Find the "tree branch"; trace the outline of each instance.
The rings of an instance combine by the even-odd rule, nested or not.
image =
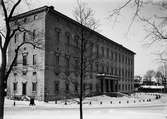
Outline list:
[[[6,38],[4,34],[3,35],[2,31],[0,31],[1,36],[5,39]]]
[[[8,20],[8,15],[7,10],[5,5],[4,0],[1,0],[1,4],[3,9],[4,15],[6,20]]]
[[[20,3],[22,0],[18,0],[13,6],[11,10],[8,18],[9,18],[9,21],[11,19],[16,8]]]
[[[113,13],[109,16],[112,17],[115,15],[119,15],[121,10],[127,6],[132,0],[128,0],[127,2],[122,5],[122,6],[118,8],[113,10]]]

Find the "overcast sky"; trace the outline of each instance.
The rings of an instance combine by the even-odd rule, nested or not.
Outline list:
[[[153,54],[159,49],[156,45],[150,48],[148,48],[143,45],[144,43],[144,37],[147,33],[143,30],[145,29],[141,23],[139,22],[135,22],[128,33],[127,35],[128,28],[129,22],[130,24],[130,19],[133,13],[134,9],[131,8],[131,6],[125,9],[115,23],[114,21],[113,23],[114,19],[109,18],[109,16],[112,10],[122,5],[124,0],[82,0],[87,3],[89,7],[93,9],[95,12],[95,18],[99,20],[100,25],[99,29],[101,34],[109,38],[114,41],[119,43],[136,53],[135,58],[135,75],[139,75],[144,74],[147,70],[151,69],[155,69],[156,70],[159,64],[156,59],[156,56]],[[40,7],[44,5],[53,5],[55,9],[56,10],[72,18],[73,18],[73,16],[72,12],[74,8],[76,5],[76,0],[48,0],[48,3],[47,0],[33,0],[31,7],[31,8],[35,8]],[[147,9],[145,9],[144,14],[149,14],[149,15],[154,12],[157,12],[157,8],[154,7],[150,5]],[[26,10],[29,7],[25,7]]]

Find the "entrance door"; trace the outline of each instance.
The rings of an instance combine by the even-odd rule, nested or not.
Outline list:
[[[22,86],[22,95],[26,95],[26,83],[23,83]]]

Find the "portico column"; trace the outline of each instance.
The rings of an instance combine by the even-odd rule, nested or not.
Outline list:
[[[111,92],[111,80],[109,78],[108,83],[109,92]]]
[[[101,79],[103,80],[103,92],[106,92],[106,83],[105,79]]]

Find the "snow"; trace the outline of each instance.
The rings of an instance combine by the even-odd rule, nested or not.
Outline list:
[[[109,110],[105,112],[100,110],[98,111],[88,111],[84,112],[84,118],[87,119],[119,119],[151,119],[165,119],[164,115],[155,113],[148,113],[142,112],[144,113],[138,113],[130,111],[121,111]],[[39,119],[56,119],[78,119],[79,117],[79,111],[33,111],[29,112],[22,112],[21,114],[13,115],[8,115],[4,118],[7,119]]]
[[[164,86],[160,86],[152,85],[143,85],[140,87],[144,88],[155,89],[164,89]]]
[[[106,96],[106,95],[91,97],[87,98],[83,101],[84,119],[136,119],[166,119],[167,117],[167,95],[165,94],[160,94],[161,98],[157,100],[156,101],[155,96],[156,94],[137,93],[130,96],[118,97],[120,98]],[[58,101],[56,105],[54,101],[46,103],[45,102],[35,101],[36,105],[37,106],[29,106],[29,102],[27,101],[16,101],[16,106],[13,106],[13,100],[6,99],[5,102],[5,119],[47,119],[45,118],[52,119],[79,119],[79,105],[75,102],[77,101],[70,100],[66,100],[67,101],[67,105],[65,105],[65,100],[64,100]],[[151,99],[151,102],[147,102],[147,99]],[[145,102],[142,101],[145,100]],[[129,101],[129,103],[126,102]],[[102,102],[102,104],[99,103]],[[77,100],[79,99],[74,99]],[[135,104],[134,102],[135,99]],[[111,103],[112,100],[112,105]]]

